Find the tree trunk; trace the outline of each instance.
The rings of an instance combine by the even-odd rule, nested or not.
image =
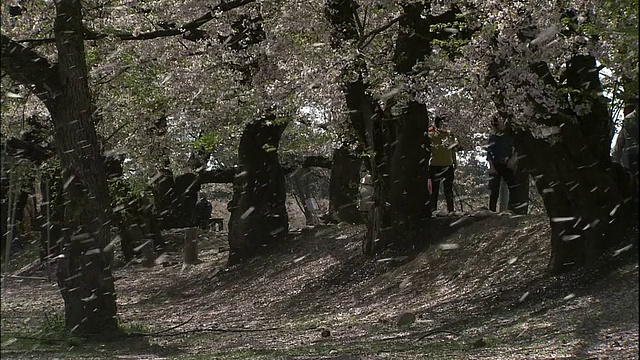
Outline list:
[[[338,222],[357,223],[361,223],[362,219],[357,207],[357,202],[359,191],[361,159],[351,154],[349,149],[345,146],[334,150],[330,181],[330,196],[329,213],[332,219]]]
[[[63,180],[66,185],[65,196],[68,202],[65,214],[67,225],[80,224],[72,234],[67,233],[58,269],[58,281],[65,304],[65,323],[68,330],[80,335],[109,333],[117,330],[114,282],[108,262],[103,250],[109,241],[110,204],[103,158],[98,147],[93,116],[95,111],[90,94],[84,48],[80,0],[61,0],[55,2],[56,16],[54,27],[58,54],[59,93],[52,97],[55,101],[48,104],[55,129],[54,134],[56,146],[63,170]]]
[[[403,112],[396,130],[396,144],[391,157],[389,178],[390,188],[391,217],[395,230],[395,246],[402,248],[410,247],[415,243],[417,235],[424,222],[430,215],[427,204],[429,196],[428,189],[428,168],[430,153],[428,152],[429,140],[427,135],[429,122],[425,105],[412,101]]]
[[[42,260],[55,258],[60,252],[60,245],[63,241],[63,234],[62,230],[65,216],[64,209],[64,191],[59,172],[57,170],[53,176],[44,174],[40,182],[40,187],[43,198],[40,208],[41,226],[40,240],[41,246]]]
[[[389,171],[389,159],[392,147],[395,142],[395,132],[392,124],[383,125],[383,111],[377,103],[367,92],[367,86],[360,75],[356,81],[347,82],[343,89],[347,106],[350,110],[349,115],[351,125],[355,130],[359,140],[368,155],[368,166],[373,182],[373,206],[367,215],[367,233],[363,241],[363,253],[370,256],[374,255],[393,241],[393,224],[391,216],[389,197],[390,182]]]
[[[300,168],[292,173],[290,176],[290,180],[292,181],[295,194],[298,198],[305,217],[305,221],[306,225],[315,225],[317,222],[317,218],[315,213],[314,202],[309,186],[307,176],[309,173],[309,168]]]
[[[529,173],[525,172],[519,167],[514,172],[514,177],[517,184],[510,191],[508,202],[508,209],[517,215],[525,215],[528,213],[529,205],[529,192],[530,186]]]
[[[175,221],[174,226],[180,228],[196,226],[194,215],[195,204],[196,204],[198,197],[198,192],[201,188],[197,175],[192,173],[186,173],[175,177],[173,193],[175,197],[172,202],[173,204],[173,212],[175,215]]]
[[[174,200],[176,196],[175,192],[174,179],[172,172],[168,169],[161,169],[159,174],[155,177],[156,181],[154,181],[152,190],[153,192],[156,210],[158,214],[158,220],[160,224],[160,229],[170,229],[175,228],[175,217],[173,209]]]
[[[185,238],[183,252],[183,261],[185,264],[192,265],[197,264],[201,262],[198,258],[198,249],[197,245],[198,237],[198,228],[194,227],[185,229]]]
[[[573,88],[572,101],[590,106],[590,112],[585,115],[578,115],[568,106],[560,112],[542,117],[543,126],[551,126],[558,130],[553,142],[546,137],[534,136],[531,129],[522,127],[512,127],[515,150],[524,157],[520,160],[524,172],[529,172],[535,180],[537,189],[541,195],[550,220],[552,250],[550,268],[552,272],[559,273],[577,266],[593,267],[609,246],[613,246],[620,237],[618,232],[624,229],[632,211],[629,181],[624,175],[624,171],[611,161],[609,155],[611,123],[604,99],[600,96],[601,90],[595,58],[579,54],[568,61],[566,75],[568,86]],[[554,79],[545,63],[532,64],[532,70],[549,84],[554,85]],[[509,116],[500,96],[496,96],[496,103],[505,117]]]
[[[239,156],[240,164],[234,188],[234,199],[228,207],[231,211],[229,223],[229,243],[230,247],[229,264],[238,263],[282,242],[288,234],[288,217],[285,204],[286,190],[284,173],[279,162],[277,150],[281,136],[287,124],[285,120],[277,118],[272,113],[264,117],[247,124],[241,138],[239,148]]]
[[[367,92],[368,85],[362,80],[366,70],[366,62],[360,57],[343,70],[345,80],[344,90],[351,123],[359,140],[369,155],[369,167],[374,185],[374,206],[368,215],[368,231],[363,244],[364,253],[370,255],[389,245],[404,247],[411,245],[423,220],[429,217],[426,205],[428,198],[427,180],[429,153],[429,144],[427,135],[428,120],[425,106],[412,100],[396,119],[384,113],[377,102]],[[450,37],[469,36],[468,32],[450,32],[431,29],[433,24],[458,22],[461,12],[456,6],[437,16],[422,16],[431,6],[428,1],[403,4],[403,16],[398,22],[400,26],[394,50],[393,61],[396,72],[410,76],[416,63],[432,52],[433,39],[445,40]],[[324,13],[333,26],[332,45],[337,51],[345,40],[349,40],[359,44],[358,28],[356,11],[359,5],[353,0],[327,0]],[[357,80],[352,80],[354,76],[358,76]]]

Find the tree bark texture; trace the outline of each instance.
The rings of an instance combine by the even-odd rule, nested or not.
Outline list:
[[[67,222],[80,224],[71,235],[67,236],[63,249],[64,256],[58,266],[58,281],[65,304],[65,320],[67,328],[77,334],[99,334],[117,330],[115,290],[108,259],[104,252],[110,236],[110,203],[104,161],[99,148],[94,125],[95,108],[92,101],[87,77],[88,73],[85,60],[81,2],[77,0],[56,0],[56,17],[54,25],[58,55],[60,90],[54,97],[56,105],[49,108],[54,125],[54,138],[63,169],[63,181],[66,186],[65,197],[69,200],[65,214]]]
[[[281,136],[287,125],[285,120],[276,118],[272,113],[261,118],[250,122],[246,126],[241,137],[239,148],[239,157],[240,163],[234,184],[234,194],[232,202],[228,206],[231,212],[228,226],[230,251],[229,258],[229,264],[238,263],[260,253],[269,248],[276,246],[284,240],[288,233],[288,217],[285,204],[286,190],[284,172],[279,162],[277,150]]]
[[[58,63],[53,65],[32,50],[24,47],[4,35],[1,35],[1,65],[3,70],[17,81],[33,87],[35,93],[43,102],[49,111],[54,125],[54,137],[57,152],[61,162],[64,193],[67,204],[65,208],[65,227],[70,229],[64,237],[65,241],[58,266],[58,281],[65,304],[66,326],[76,334],[100,334],[117,330],[115,297],[113,279],[103,250],[109,240],[109,225],[110,216],[109,197],[103,160],[98,147],[93,118],[95,110],[90,96],[85,59],[80,0],[61,0],[56,2],[56,19],[54,25],[58,55]]]
[[[396,247],[409,247],[417,241],[416,237],[430,215],[427,203],[429,198],[428,185],[428,169],[430,153],[428,149],[429,141],[427,134],[429,121],[425,105],[412,101],[403,111],[396,127],[396,143],[390,160],[390,188],[389,201],[391,205],[391,217],[394,225]]]
[[[330,195],[329,214],[334,221],[352,223],[361,223],[363,219],[357,208],[357,202],[359,191],[361,159],[351,153],[348,147],[344,146],[333,151],[333,165],[331,171],[330,184],[329,189]]]
[[[588,104],[590,110],[584,115],[576,114],[568,104],[559,113],[551,114],[538,120],[543,125],[559,129],[553,141],[546,137],[535,137],[530,128],[511,127],[515,150],[522,155],[519,165],[533,176],[538,191],[541,195],[550,220],[552,252],[549,269],[556,274],[575,267],[593,267],[608,248],[616,243],[618,232],[624,229],[632,211],[630,182],[622,169],[611,161],[609,154],[612,125],[605,102],[601,95],[601,88],[595,58],[587,55],[575,55],[569,60],[565,74],[568,86],[573,90],[572,101]],[[549,84],[557,86],[546,64],[537,62],[531,66],[532,70]],[[496,103],[504,116],[509,116],[500,97],[495,96]]]
[[[389,172],[389,159],[392,147],[395,141],[395,130],[392,124],[384,124],[384,113],[378,104],[367,92],[367,86],[360,75],[356,81],[347,81],[343,89],[347,106],[350,110],[349,115],[351,125],[356,131],[359,139],[368,155],[368,166],[373,182],[373,206],[367,215],[367,233],[363,241],[363,251],[365,255],[372,256],[393,242],[393,224],[391,216],[391,204],[389,200],[390,181]]]

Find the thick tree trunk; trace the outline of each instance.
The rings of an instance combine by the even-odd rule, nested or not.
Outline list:
[[[394,235],[389,198],[390,181],[389,172],[389,159],[395,139],[395,129],[392,123],[383,124],[384,113],[377,103],[367,92],[367,86],[363,81],[361,76],[355,81],[345,83],[344,90],[347,108],[351,109],[349,115],[352,127],[356,129],[356,133],[368,156],[368,168],[373,180],[373,206],[367,215],[367,233],[363,241],[363,253],[371,257],[394,241]]]
[[[545,141],[536,139],[528,133],[519,133],[513,138],[520,144],[516,147],[525,150],[528,155],[527,161],[536,180],[536,187],[542,196],[551,227],[552,257],[550,263],[552,272],[561,272],[574,266],[593,266],[596,259],[604,253],[605,249],[614,244],[618,237],[615,231],[623,229],[629,209],[628,194],[619,184],[619,174],[610,160],[607,164],[596,163],[597,159],[586,150],[584,139],[569,119],[562,128],[563,141],[552,145]]]
[[[397,144],[394,149],[391,159],[390,174],[390,190],[391,216],[396,232],[396,246],[405,248],[414,244],[419,230],[430,215],[427,203],[429,196],[427,183],[428,179],[428,167],[430,154],[427,150],[429,145],[429,140],[427,135],[429,123],[426,108],[423,104],[412,101],[403,112],[402,116],[396,129]]]
[[[357,200],[359,192],[360,172],[360,168],[363,161],[356,156],[351,154],[349,148],[344,146],[333,151],[333,163],[330,180],[330,199],[329,212],[330,216],[334,221],[352,223],[361,223],[363,219],[357,208]]]
[[[288,233],[288,217],[285,204],[286,191],[284,173],[279,162],[277,150],[282,133],[287,125],[286,121],[271,114],[249,123],[244,129],[239,146],[239,156],[240,164],[234,188],[234,199],[229,206],[231,213],[229,221],[229,243],[230,247],[229,264],[235,264],[258,254],[271,247],[276,246],[284,240]]]
[[[103,250],[109,241],[110,204],[103,158],[98,147],[93,118],[95,111],[91,98],[88,83],[84,49],[80,0],[61,0],[55,2],[56,10],[55,29],[60,86],[59,91],[48,105],[55,128],[54,137],[63,170],[63,180],[66,185],[65,196],[68,202],[65,214],[67,225],[80,224],[71,234],[66,234],[61,258],[58,265],[58,281],[65,304],[65,326],[76,335],[103,334],[117,330],[116,308],[114,284],[108,261]]]
[[[174,183],[174,188],[173,192],[176,196],[173,200],[173,211],[175,215],[175,222],[174,226],[181,228],[195,226],[194,211],[198,196],[198,192],[201,188],[197,175],[192,173],[186,173],[176,177]]]
[[[588,105],[590,111],[585,115],[577,115],[569,108],[543,118],[544,126],[551,126],[557,131],[552,142],[548,137],[534,136],[530,128],[512,127],[515,151],[523,155],[520,163],[533,177],[544,202],[545,208],[550,220],[552,253],[550,264],[551,271],[557,273],[578,266],[592,267],[605,251],[619,240],[618,232],[624,229],[632,211],[629,179],[624,176],[624,171],[610,161],[609,152],[612,126],[604,99],[600,96],[601,90],[595,59],[591,56],[577,55],[569,61],[565,75],[569,86],[574,88],[572,101]],[[556,84],[545,63],[533,64],[532,69],[550,85]],[[496,103],[504,115],[508,117],[500,97],[496,95]]]

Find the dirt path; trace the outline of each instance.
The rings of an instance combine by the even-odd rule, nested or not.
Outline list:
[[[384,258],[369,260],[361,256],[360,244],[365,230],[364,226],[325,226],[294,236],[285,248],[239,267],[225,268],[225,234],[202,233],[202,264],[184,268],[181,264],[148,268],[130,266],[115,271],[120,322],[141,323],[156,331],[187,322],[173,332],[188,332],[180,335],[130,340],[103,344],[83,343],[71,348],[58,344],[38,345],[21,340],[5,345],[26,329],[41,327],[46,309],[61,309],[62,303],[56,287],[44,281],[4,279],[2,296],[2,358],[48,358],[57,357],[87,359],[106,358],[257,359],[422,359],[583,359],[587,358],[638,359],[638,261],[628,261],[612,271],[551,277],[544,274],[549,255],[546,218],[538,216],[521,217],[495,217],[468,223],[456,231],[443,227],[442,240],[409,258]],[[414,323],[400,327],[396,323],[401,312],[411,312],[417,317]],[[441,332],[422,337],[433,330],[447,330],[460,335]],[[171,259],[179,260],[178,254],[168,254]]]

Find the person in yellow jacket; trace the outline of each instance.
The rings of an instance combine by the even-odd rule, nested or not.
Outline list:
[[[431,182],[431,193],[428,205],[430,213],[437,211],[437,204],[440,186],[440,183],[443,183],[445,197],[447,204],[447,209],[450,214],[454,211],[454,200],[453,189],[454,171],[456,167],[456,148],[459,144],[452,132],[446,129],[445,120],[441,117],[436,117],[433,126],[430,127],[428,133],[431,146],[431,156],[429,166],[429,179]]]

